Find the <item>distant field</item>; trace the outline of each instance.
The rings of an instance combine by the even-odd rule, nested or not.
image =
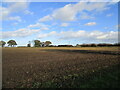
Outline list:
[[[118,51],[119,50],[119,47],[45,47],[45,48],[43,48],[43,49],[69,49],[69,50],[103,50],[103,51]],[[41,48],[42,49],[42,48]]]
[[[63,49],[68,50],[97,50],[98,52],[98,50],[102,51],[100,50],[105,51],[120,51],[120,47],[31,47],[32,50],[32,48],[36,49],[34,48],[39,49],[44,49],[42,50],[47,49],[59,49],[62,50],[60,49],[65,50]],[[20,48],[23,49],[21,48],[27,49],[27,47],[17,47],[15,48]]]
[[[102,51],[102,52],[106,51],[115,52],[113,53],[118,52],[118,47],[87,47],[81,48],[71,47],[65,48],[67,47],[47,47],[43,48],[2,48],[3,52],[2,57],[3,57],[2,61],[3,69],[3,88],[13,88],[11,87],[18,88],[31,87],[35,88],[39,88],[44,87],[42,88],[53,87],[82,87],[80,88],[89,87],[118,87],[118,73],[120,74],[118,71],[118,67],[119,63],[117,54],[113,54],[93,53],[91,52],[97,51]],[[74,50],[85,50],[84,53],[81,51],[77,52]],[[88,53],[87,54],[86,50],[88,51],[92,51]],[[68,51],[72,50],[72,52]]]

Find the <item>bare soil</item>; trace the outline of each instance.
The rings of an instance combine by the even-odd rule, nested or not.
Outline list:
[[[72,52],[68,50],[66,51],[61,51],[53,50],[55,51],[50,50],[35,48],[3,48],[2,59],[2,67],[3,73],[2,71],[3,84],[3,88],[9,88],[28,87],[32,87],[33,83],[35,82],[44,83],[42,82],[53,81],[58,81],[65,76],[69,75],[78,74],[84,75],[90,73],[94,72],[103,68],[106,68],[111,66],[116,65],[119,63],[118,58],[118,54],[114,54],[96,53],[92,53],[92,51],[88,52],[85,53],[72,51]],[[115,52],[116,51],[112,52],[115,53]]]

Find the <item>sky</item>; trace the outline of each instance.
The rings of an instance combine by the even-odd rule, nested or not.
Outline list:
[[[88,0],[85,2],[80,1],[78,2],[27,2],[24,0],[24,2],[7,2],[7,0],[6,1],[1,3],[0,10],[1,13],[0,18],[1,25],[0,30],[0,36],[3,35],[0,39],[5,41],[14,40],[17,42],[18,46],[23,46],[27,45],[29,41],[38,40],[42,42],[47,41],[51,41],[53,46],[54,45],[58,45],[69,44],[73,45],[87,43],[117,43],[118,41],[118,27],[120,27],[118,23],[118,2],[96,2],[93,0],[91,0],[95,2],[91,2]]]

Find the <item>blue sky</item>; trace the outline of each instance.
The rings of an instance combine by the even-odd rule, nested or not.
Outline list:
[[[1,19],[2,23],[2,27],[0,27],[2,31],[2,36],[1,40],[3,40],[7,42],[8,40],[13,39],[18,43],[18,46],[25,45],[27,45],[28,41],[32,41],[36,39],[40,40],[41,42],[50,40],[54,45],[63,44],[73,44],[73,45],[85,43],[114,43],[118,42],[118,27],[120,26],[118,23],[118,3],[116,2],[4,2],[0,8],[0,12],[2,9],[2,17]]]

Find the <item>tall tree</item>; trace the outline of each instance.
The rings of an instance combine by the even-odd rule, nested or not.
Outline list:
[[[34,47],[40,47],[41,46],[41,42],[38,40],[34,40]]]
[[[6,43],[5,41],[0,41],[0,46],[4,47]]]
[[[45,45],[48,46],[53,43],[49,41],[47,41],[46,40]]]
[[[8,46],[14,47],[16,44],[17,46],[17,44],[15,40],[10,40],[7,42]]]

